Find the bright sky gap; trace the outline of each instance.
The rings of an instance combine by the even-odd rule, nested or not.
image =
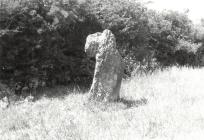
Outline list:
[[[147,4],[148,8],[153,9],[160,11],[165,10],[175,10],[181,12],[183,12],[187,10],[188,8],[189,12],[188,15],[191,20],[196,24],[196,23],[200,23],[201,18],[204,18],[204,0],[142,0],[145,2],[150,2]]]

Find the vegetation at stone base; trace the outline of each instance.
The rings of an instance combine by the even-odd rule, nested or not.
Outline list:
[[[202,58],[203,38],[202,27],[195,27],[189,19],[186,13],[181,13],[173,11],[165,11],[161,13],[147,9],[144,4],[138,1],[128,0],[37,0],[2,0],[0,6],[0,78],[13,86],[14,84],[19,82],[23,83],[25,87],[48,86],[59,84],[63,84],[74,83],[80,85],[80,83],[90,85],[94,68],[94,61],[88,59],[84,53],[84,46],[87,35],[100,31],[107,28],[113,31],[116,37],[118,48],[126,64],[126,75],[130,76],[133,70],[148,72],[156,69],[160,67],[170,66],[175,64],[197,66]]]
[[[28,140],[33,139],[41,140],[43,139],[48,140],[52,139],[56,140],[69,139],[81,140],[94,139],[99,139],[103,138],[105,140],[111,139],[116,140],[122,140],[126,139],[131,140],[147,140],[151,139],[164,140],[193,140],[191,139],[202,140],[204,137],[204,115],[203,108],[204,98],[203,91],[204,69],[194,69],[185,67],[183,68],[178,68],[174,67],[164,71],[156,71],[150,75],[139,75],[123,82],[121,92],[121,98],[124,99],[120,102],[105,104],[102,103],[97,105],[93,103],[87,104],[87,98],[86,94],[81,94],[77,92],[70,93],[67,91],[69,95],[65,96],[65,98],[43,98],[35,102],[27,102],[12,106],[4,110],[0,109],[0,139],[10,139],[8,140],[24,139]],[[63,89],[60,90],[55,94],[60,94]]]

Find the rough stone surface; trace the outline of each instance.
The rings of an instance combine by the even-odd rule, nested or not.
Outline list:
[[[111,31],[106,29],[101,33],[97,32],[99,33],[92,34],[87,37],[85,47],[85,51],[89,57],[94,57],[96,58],[96,62],[94,76],[93,80],[92,85],[89,92],[89,99],[92,99],[100,101],[114,101],[119,99],[119,95],[124,68],[123,69],[123,64],[121,56],[116,48],[116,41],[115,37],[112,33]]]

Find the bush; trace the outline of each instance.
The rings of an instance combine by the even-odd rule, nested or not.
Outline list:
[[[61,84],[65,84],[78,81],[79,77],[85,77],[89,79],[93,70],[92,66],[82,67],[91,62],[88,61],[90,60],[82,61],[86,59],[83,49],[84,43],[87,35],[101,29],[100,25],[96,21],[93,16],[89,14],[85,11],[84,4],[80,4],[73,0],[71,0],[64,2],[62,0],[52,1],[31,0],[29,1],[22,1],[21,4],[17,5],[12,9],[8,9],[7,5],[0,9],[5,11],[7,18],[2,18],[0,24],[1,30],[1,34],[0,38],[1,42],[1,79],[10,79],[10,81],[21,82],[27,87],[32,79],[38,79],[38,83],[46,83],[46,85]],[[85,83],[90,83],[90,80]]]
[[[192,43],[192,42],[181,39],[178,43],[176,47],[175,54],[175,60],[177,64],[178,62],[178,64],[183,66],[186,65],[194,66],[198,65],[197,60],[197,55],[196,57],[198,49],[201,47],[201,43],[197,44],[198,43]]]
[[[135,68],[137,71],[152,71],[160,66],[164,67],[178,64],[182,65],[193,64],[197,59],[193,50],[198,46],[194,42],[196,38],[192,23],[185,13],[180,13],[172,11],[166,11],[162,13],[158,13],[152,10],[148,10],[145,5],[140,2],[132,0],[87,0],[83,1],[67,0],[21,0],[17,1],[9,0],[5,0],[1,2],[0,11],[1,15],[0,24],[0,78],[15,83],[22,82],[24,86],[30,86],[33,81],[38,81],[39,86],[43,86],[45,82],[48,87],[56,84],[81,83],[89,83],[90,85],[94,69],[94,60],[87,59],[84,49],[85,39],[89,34],[101,31],[105,29],[110,29],[115,35],[118,49],[124,59],[126,66],[125,74],[130,77]]]

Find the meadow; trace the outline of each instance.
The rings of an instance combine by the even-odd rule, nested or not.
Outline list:
[[[34,102],[25,101],[25,102],[19,104],[13,105],[6,109],[0,108],[0,140],[56,140],[95,140],[99,139],[108,140],[148,140],[152,139],[157,140],[180,140],[184,139],[189,140],[195,139],[200,140],[204,138],[204,113],[203,109],[204,103],[204,88],[203,84],[204,78],[204,68],[196,68],[196,69],[185,67],[183,68],[173,67],[162,71],[160,70],[148,75],[138,75],[123,81],[121,89],[121,97],[120,101],[112,103],[102,103],[88,102],[87,97],[87,93],[81,93],[76,90],[70,93],[68,89],[66,94],[62,97],[44,97]],[[58,90],[56,94],[60,94],[61,90]]]

